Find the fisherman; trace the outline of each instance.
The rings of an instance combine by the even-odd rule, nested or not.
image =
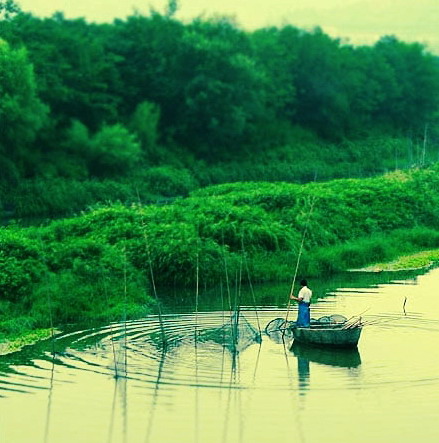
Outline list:
[[[312,295],[312,291],[308,288],[306,279],[302,279],[300,283],[301,288],[296,298],[291,292],[290,299],[298,301],[299,306],[298,307],[298,315],[296,323],[296,326],[301,327],[310,327],[310,303]]]

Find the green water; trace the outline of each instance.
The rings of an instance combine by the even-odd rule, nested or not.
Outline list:
[[[243,288],[218,288],[200,293],[198,314],[194,313],[194,292],[171,290],[164,311],[164,329],[168,346],[163,348],[160,325],[156,316],[125,323],[121,322],[93,329],[83,328],[62,334],[54,340],[27,347],[21,352],[0,358],[0,439],[1,443],[140,442],[235,442],[240,443],[277,441],[318,442],[410,442],[421,438],[423,442],[439,442],[439,425],[436,420],[439,397],[439,304],[438,300],[439,268],[423,274],[344,274],[322,282],[309,282],[317,297],[312,309],[313,318],[337,312],[348,317],[361,313],[364,320],[377,323],[364,328],[357,350],[349,351],[328,351],[292,345],[262,334],[262,341],[248,344],[237,356],[219,342],[195,339],[195,329],[201,337],[204,332],[214,330],[229,320],[228,305],[240,293],[243,316],[254,328],[263,327],[273,318],[285,316],[285,304],[290,284],[255,285],[254,292],[257,308],[253,307],[253,293]],[[297,309],[293,307],[290,317],[295,318]]]

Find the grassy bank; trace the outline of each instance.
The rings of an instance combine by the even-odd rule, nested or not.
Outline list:
[[[439,248],[434,250],[429,250],[399,257],[395,260],[388,262],[380,263],[376,263],[361,269],[361,271],[370,272],[392,271],[407,270],[411,270],[427,268],[436,264],[439,262]]]
[[[25,346],[31,345],[41,340],[47,339],[52,336],[52,329],[38,329],[31,331],[24,332],[17,334],[13,334],[8,336],[4,336],[0,335],[0,356],[10,353],[18,351]]]
[[[306,233],[299,271],[302,276],[318,276],[395,259],[422,250],[439,248],[439,171],[438,167],[361,180],[349,179],[303,185],[259,182],[219,185],[192,192],[190,197],[165,205],[132,206],[114,205],[100,207],[73,218],[51,222],[48,226],[25,228],[13,226],[0,229],[0,289],[2,296],[0,303],[0,327],[4,334],[12,334],[20,329],[47,328],[51,317],[57,325],[78,322],[93,322],[136,317],[154,311],[151,271],[157,286],[194,287],[198,270],[201,284],[216,284],[228,274],[230,281],[248,274],[255,281],[291,279],[305,229]]]

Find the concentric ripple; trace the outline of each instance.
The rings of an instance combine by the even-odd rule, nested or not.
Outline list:
[[[260,341],[251,336],[240,352],[234,352],[227,341],[231,337],[221,336],[221,327],[230,325],[230,312],[201,312],[197,314],[165,315],[162,324],[157,316],[150,316],[140,320],[109,324],[103,327],[63,334],[11,357],[9,361],[4,357],[0,374],[0,396],[29,392],[40,389],[50,389],[50,379],[56,376],[57,383],[76,383],[82,372],[90,372],[104,377],[125,378],[134,382],[140,390],[156,389],[157,384],[165,386],[190,386],[224,388],[283,389],[288,385],[294,389],[311,388],[311,383],[291,386],[291,378],[310,379],[313,371],[321,373],[317,380],[312,380],[312,389],[362,388],[393,384],[433,383],[439,380],[436,369],[439,365],[439,355],[437,351],[429,353],[428,365],[419,344],[429,334],[439,337],[439,320],[426,318],[419,312],[404,313],[399,312],[361,316],[365,326],[359,348],[353,352],[300,349],[291,345],[290,337],[280,337],[262,332]],[[286,316],[286,310],[259,307],[258,309],[243,308],[240,321],[247,321],[253,331],[261,331],[272,318]],[[313,309],[313,314],[320,316],[333,312],[334,306],[323,303]],[[402,367],[398,362],[401,356],[397,350],[402,338],[404,342],[404,354],[413,356]],[[206,332],[219,332],[216,339],[211,333],[206,340]]]

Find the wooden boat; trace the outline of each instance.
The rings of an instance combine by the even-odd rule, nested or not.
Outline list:
[[[331,324],[325,325],[312,325],[309,327],[292,327],[291,329],[293,336],[295,342],[316,346],[340,348],[353,348],[357,346],[361,334],[362,328],[361,326],[356,326],[347,328],[343,328],[343,324]]]

